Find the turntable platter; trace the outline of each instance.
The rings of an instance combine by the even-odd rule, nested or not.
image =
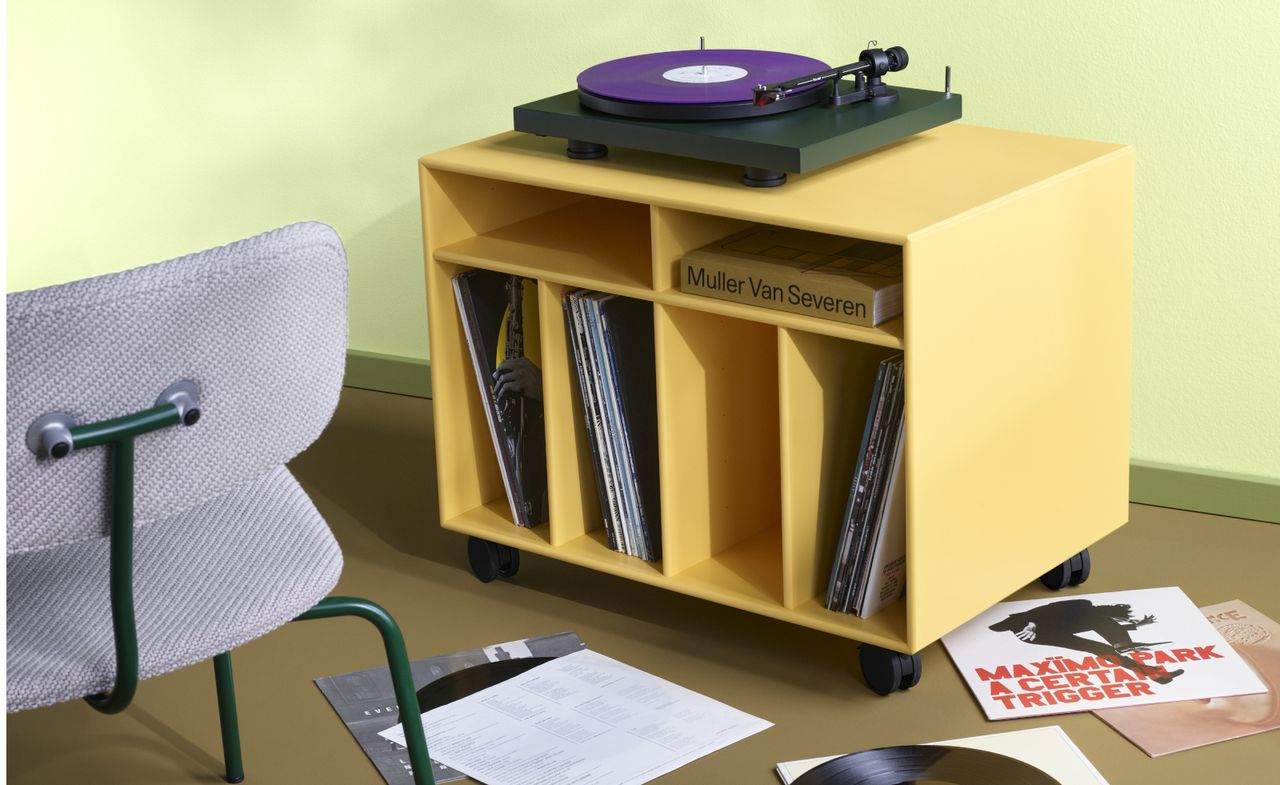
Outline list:
[[[739,49],[695,49],[637,55],[601,63],[585,70],[578,77],[579,97],[584,106],[610,114],[647,119],[690,120],[724,119],[767,115],[812,105],[824,95],[821,85],[795,92],[784,100],[765,106],[755,105],[753,89],[758,85],[784,81],[828,68],[827,64],[813,58],[781,52]]]

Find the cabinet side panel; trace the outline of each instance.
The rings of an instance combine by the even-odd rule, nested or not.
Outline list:
[[[1125,149],[911,238],[906,247],[906,451],[908,491],[908,642],[914,650],[926,645],[1127,522],[1129,423],[1132,224],[1132,151]]]
[[[602,525],[602,521],[585,421],[579,394],[573,355],[569,346],[562,303],[567,287],[540,280],[539,284],[544,424],[546,432],[550,533],[551,544],[558,547]]]
[[[432,394],[441,521],[446,521],[489,500],[502,497],[504,491],[456,302],[451,279],[461,269],[435,261],[432,252],[437,243],[450,241],[467,230],[456,209],[429,170],[421,170],[421,193],[423,206],[428,322],[431,356]]]

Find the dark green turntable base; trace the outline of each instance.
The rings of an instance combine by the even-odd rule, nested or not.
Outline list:
[[[781,185],[789,173],[804,173],[841,161],[960,118],[962,101],[959,94],[894,86],[899,96],[895,102],[879,103],[864,101],[836,107],[823,103],[780,114],[742,119],[695,121],[656,121],[613,116],[581,106],[576,90],[514,107],[514,130],[569,140],[567,154],[573,158],[598,158],[606,154],[609,145],[745,166],[744,183],[757,186]]]

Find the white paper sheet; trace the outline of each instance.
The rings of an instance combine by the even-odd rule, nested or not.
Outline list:
[[[423,714],[431,757],[488,785],[639,785],[773,725],[768,722],[587,649],[543,664],[509,680]],[[403,727],[398,725],[380,734],[399,744],[404,744]]]

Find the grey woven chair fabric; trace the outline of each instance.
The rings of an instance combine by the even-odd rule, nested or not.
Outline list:
[[[103,420],[148,408],[171,383],[188,378],[200,385],[204,419],[194,428],[168,428],[137,440],[135,508],[137,526],[144,527],[255,479],[296,455],[316,438],[330,418],[341,387],[346,341],[346,263],[340,239],[328,225],[302,222],[232,244],[150,266],[7,296],[7,552],[14,553],[77,542],[106,535],[108,500],[107,449],[95,448],[61,461],[37,460],[25,445],[26,430],[37,417],[50,412],[68,413],[81,423]]]
[[[59,460],[37,459],[24,444],[29,423],[48,412],[63,412],[86,424],[151,408],[160,392],[177,380],[192,380],[200,386],[201,421],[191,427],[175,426],[137,437],[135,451],[135,604],[142,679],[225,652],[288,621],[329,593],[341,570],[341,552],[322,518],[283,465],[317,438],[332,415],[341,389],[346,339],[346,259],[337,233],[323,224],[303,222],[209,251],[123,272],[7,297],[7,439],[8,711],[32,708],[111,689],[116,668],[109,601],[109,448],[89,448]]]
[[[258,480],[137,532],[135,547],[135,595],[141,678],[149,678],[211,657],[269,632],[315,604],[332,589],[342,569],[342,555],[330,531],[303,490],[283,466]],[[114,685],[116,668],[108,589],[108,539],[94,540],[7,557],[8,613],[7,709],[12,713],[108,690]]]

